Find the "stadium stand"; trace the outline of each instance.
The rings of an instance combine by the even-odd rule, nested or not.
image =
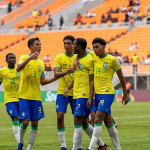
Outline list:
[[[23,34],[12,34],[8,35],[10,34],[4,35],[0,35],[0,39],[1,43],[0,47],[0,51],[2,51],[7,48],[8,48],[13,45],[27,38],[27,33]]]
[[[49,13],[47,13],[53,15],[55,14],[69,6],[78,1],[78,0],[73,1],[71,0],[57,0],[55,1],[49,5],[42,9],[41,10],[41,11],[43,15],[44,16],[37,16],[37,17],[39,21],[39,26],[44,26],[47,22],[47,16],[46,11],[48,10]],[[15,26],[16,31],[19,28],[24,28],[24,30],[25,30],[30,27],[33,27],[34,31],[35,29],[35,24],[34,26],[35,22],[34,24],[35,17],[33,16],[29,16],[31,17],[27,17],[19,22],[16,23]]]
[[[86,12],[82,17],[80,22],[76,23],[78,18],[74,19],[74,24],[76,24],[78,28],[82,24],[86,24],[88,28],[90,24],[97,24],[98,27],[102,22],[101,17],[102,19],[102,15],[104,15],[106,19],[107,25],[108,26],[110,26],[112,22],[118,22],[118,25],[122,25],[120,24],[125,21],[125,16],[126,12],[127,12],[131,9],[133,11],[135,6],[129,6],[129,1],[125,0],[107,0],[102,4],[93,9],[89,10],[89,11],[91,15],[94,11],[96,15],[95,17],[86,17]],[[139,12],[136,14],[137,13],[133,12],[133,17],[135,17],[137,15],[141,16],[141,19],[146,16],[145,11],[145,7],[149,5],[150,4],[150,0],[142,0],[139,7]],[[111,17],[110,19],[107,19],[108,13],[110,11],[110,7],[113,11],[116,11],[117,7],[120,11],[120,9],[122,6],[126,7],[126,11],[124,12],[118,11],[120,12],[116,13],[118,12],[110,13]]]
[[[75,31],[77,30],[71,31],[53,32],[36,33],[36,34],[31,37],[39,37],[41,41],[42,45],[42,50],[40,56],[40,58],[42,61],[45,55],[49,54],[51,58],[51,66],[53,70],[54,60],[57,54],[64,52],[63,43],[62,38],[67,35],[72,35],[76,37],[85,37],[83,38],[87,39],[88,45],[88,47],[92,48],[92,46],[91,42],[95,37],[99,37],[100,36],[104,38],[108,42],[115,39],[116,38],[127,32],[127,28],[120,28],[122,29],[118,29],[94,30],[89,30]],[[27,47],[27,40],[29,39],[27,39],[14,46],[6,50],[1,52],[2,58],[0,61],[0,65],[1,64],[4,66],[6,66],[5,57],[6,54],[10,52],[14,52],[15,53],[17,58],[17,63],[20,56],[20,55],[29,53],[29,51]]]

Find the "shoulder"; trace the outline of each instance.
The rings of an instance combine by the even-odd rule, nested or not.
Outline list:
[[[44,62],[42,60],[38,59],[39,64],[44,65]]]
[[[21,54],[20,59],[26,59],[30,56],[28,55],[22,55]]]
[[[56,55],[55,60],[58,59],[59,59],[65,56],[65,54],[63,53]]]
[[[3,68],[1,68],[0,71],[1,72],[5,71],[9,68],[5,67]]]

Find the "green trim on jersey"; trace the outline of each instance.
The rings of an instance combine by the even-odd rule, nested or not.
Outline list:
[[[7,66],[8,69],[14,69],[15,67],[14,65],[14,68],[10,68]]]
[[[93,74],[88,74],[91,75],[95,75]]]
[[[64,132],[65,131],[65,127],[63,128],[59,128],[57,129],[59,133],[60,132]]]
[[[117,72],[121,70],[122,69],[120,68],[115,71]]]
[[[103,57],[99,57],[101,58],[105,58],[108,54],[107,52]]]
[[[74,125],[75,128],[79,128],[84,126],[83,125]]]
[[[59,67],[55,66],[57,67],[53,67],[56,68],[61,68]]]
[[[87,53],[82,57],[78,59],[81,59],[87,56],[89,53]]]
[[[18,126],[20,124],[19,121],[14,121],[11,123],[15,126]]]
[[[85,130],[89,127],[89,123],[87,123],[86,127],[83,128],[83,130]]]
[[[31,129],[34,130],[38,130],[38,126],[36,127],[31,126]]]
[[[94,123],[94,126],[102,126],[102,123]]]
[[[71,56],[68,56],[66,52],[63,53],[68,57],[69,57]],[[71,57],[73,56],[74,56],[74,53],[73,53]]]
[[[23,129],[27,129],[27,127],[25,127],[21,122],[20,128]]]

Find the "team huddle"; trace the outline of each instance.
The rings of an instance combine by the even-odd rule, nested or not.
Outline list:
[[[13,53],[6,54],[6,60],[8,67],[0,69],[0,83],[3,82],[4,88],[4,103],[6,104],[7,114],[11,117],[13,126],[13,132],[18,144],[16,150],[23,150],[24,144],[24,137],[30,120],[31,122],[31,127],[29,141],[27,150],[31,150],[37,135],[38,127],[38,121],[44,117],[44,111],[42,106],[41,97],[40,84],[45,85],[59,79],[59,84],[57,92],[56,106],[58,135],[61,146],[60,150],[67,150],[67,147],[65,137],[65,132],[64,115],[66,112],[68,104],[70,104],[74,118],[74,126],[73,145],[72,150],[82,150],[82,143],[83,129],[91,140],[91,141],[87,150],[94,150],[96,144],[98,145],[97,150],[104,150],[109,147],[99,138],[102,130],[102,122],[104,121],[114,146],[115,150],[121,150],[117,131],[114,126],[111,114],[111,106],[113,102],[115,93],[112,83],[112,78],[115,71],[119,78],[124,93],[122,103],[127,104],[129,100],[123,75],[120,64],[117,58],[106,53],[105,50],[106,43],[104,39],[100,38],[95,38],[92,43],[93,47],[93,51],[87,50],[87,43],[85,39],[81,38],[76,39],[72,36],[68,35],[63,38],[65,52],[56,56],[54,66],[54,78],[46,79],[44,73],[44,63],[37,57],[40,55],[41,45],[39,38],[33,38],[28,41],[28,46],[31,52],[29,55],[22,55],[16,68],[15,66],[16,58]],[[88,123],[89,114],[94,111],[95,113],[94,118],[94,127]]]

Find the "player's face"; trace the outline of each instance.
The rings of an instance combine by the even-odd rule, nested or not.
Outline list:
[[[36,52],[40,53],[41,51],[41,42],[39,40],[35,40],[32,46],[31,45],[31,50],[34,52],[32,53]]]
[[[64,41],[64,48],[66,52],[72,52],[72,48],[73,42],[71,40],[67,39],[65,40]]]
[[[105,47],[106,46],[99,44],[101,43],[94,43],[93,45],[93,49],[96,55],[99,56],[103,55]]]
[[[79,54],[79,47],[78,49],[79,45],[78,47],[77,42],[76,39],[73,44],[72,48],[74,52],[74,54]]]
[[[13,55],[9,55],[6,61],[8,64],[9,65],[14,66],[16,62],[16,56],[12,54]]]

